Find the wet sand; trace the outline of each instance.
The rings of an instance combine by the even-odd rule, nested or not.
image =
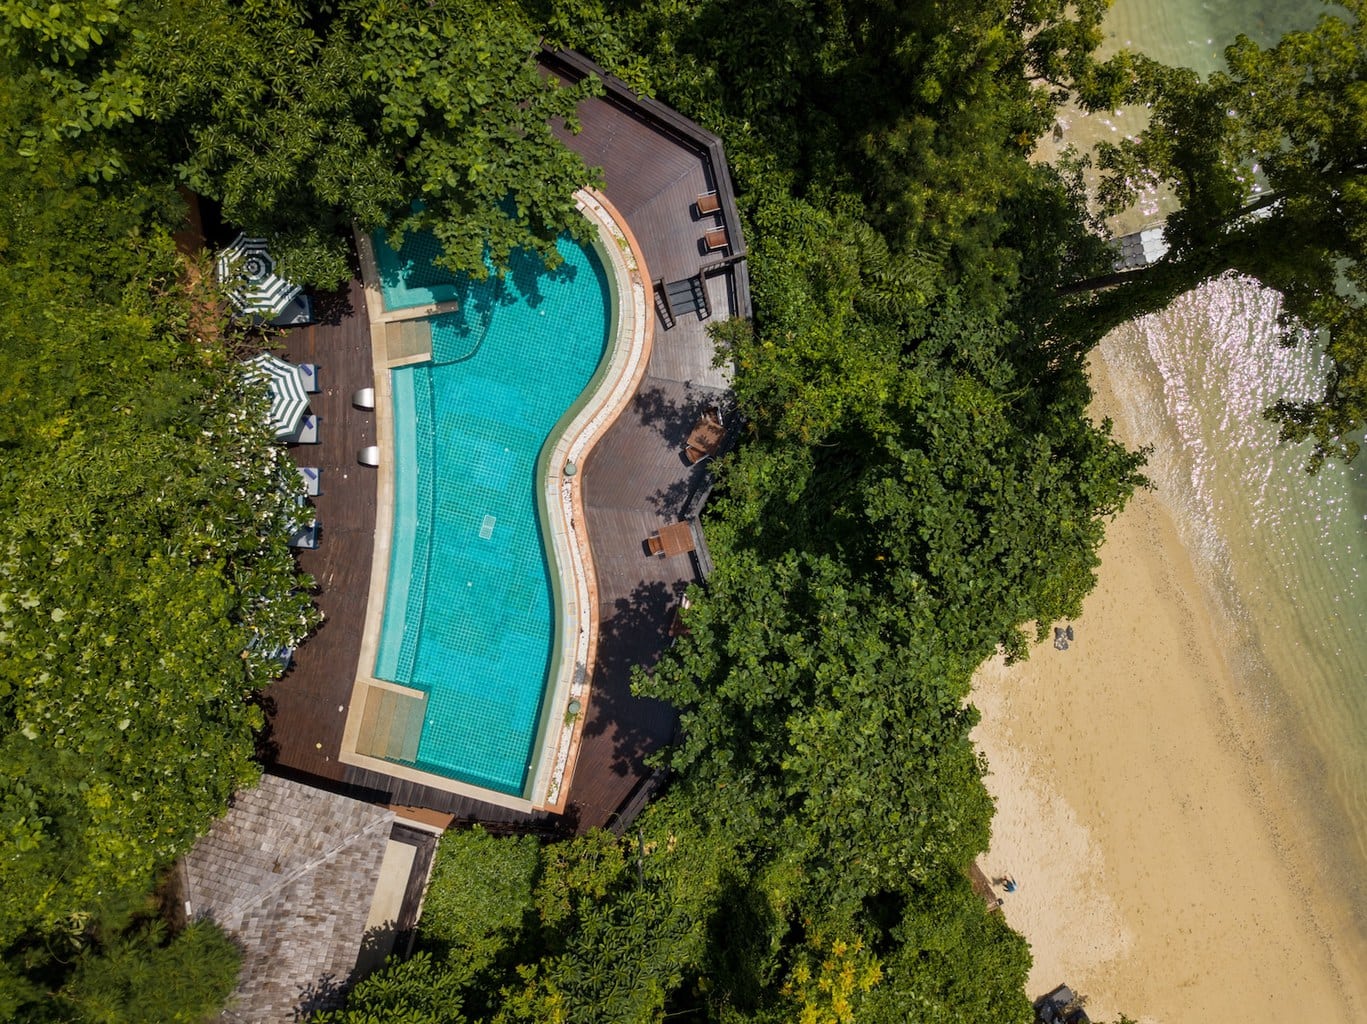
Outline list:
[[[1267,742],[1227,661],[1200,581],[1162,503],[1154,493],[1141,493],[1108,529],[1097,588],[1085,603],[1070,649],[1060,652],[1047,640],[1017,667],[992,662],[980,669],[972,698],[984,718],[974,736],[992,766],[986,783],[998,804],[991,850],[979,863],[990,879],[1012,874],[1019,888],[1003,897],[1006,917],[1031,943],[1034,959],[1029,993],[1033,998],[1064,982],[1085,997],[1093,1020],[1112,1021],[1123,1012],[1141,1022],[1280,1023],[1292,1017],[1325,1023],[1367,1020],[1362,949],[1335,929],[1332,881],[1320,878],[1299,847],[1296,805],[1278,793],[1263,761]],[[1112,400],[1093,367],[1102,414]]]

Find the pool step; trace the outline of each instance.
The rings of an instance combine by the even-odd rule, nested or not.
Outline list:
[[[417,691],[405,692],[374,686],[370,686],[356,744],[358,754],[409,762],[416,762],[426,708],[426,695]]]
[[[405,320],[386,324],[386,341],[390,363],[399,363],[431,358],[432,350],[432,337],[430,320]]]

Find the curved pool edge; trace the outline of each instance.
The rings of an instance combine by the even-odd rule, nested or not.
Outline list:
[[[548,688],[533,749],[540,752],[526,790],[540,809],[563,810],[588,708],[598,625],[598,598],[594,566],[583,513],[582,470],[584,460],[636,394],[647,367],[652,347],[654,311],[649,288],[649,274],[639,246],[625,219],[599,191],[584,188],[575,194],[578,208],[595,229],[595,247],[607,271],[614,313],[606,354],[595,379],[561,420],[566,425],[549,439],[537,466],[543,482],[538,495],[544,535],[551,537],[550,552],[559,571],[552,573],[552,598],[556,613]],[[568,709],[573,700],[579,700],[580,712],[572,716]],[[566,581],[573,581],[574,595],[564,593]]]
[[[563,809],[586,715],[569,716],[568,702],[578,699],[586,712],[598,622],[597,591],[590,547],[583,530],[581,474],[564,475],[567,462],[578,466],[634,396],[649,360],[654,320],[646,266],[635,238],[623,218],[600,192],[584,189],[576,193],[577,206],[594,228],[594,246],[607,273],[613,307],[606,353],[589,386],[564,415],[539,453],[537,497],[550,576],[554,619],[551,660],[523,790],[517,797],[358,751],[367,699],[385,691],[419,697],[422,692],[373,676],[385,609],[394,525],[393,400],[390,369],[427,359],[394,331],[401,321],[423,320],[445,310],[438,306],[386,312],[371,240],[367,232],[354,230],[368,312],[374,371],[376,442],[382,454],[377,473],[375,536],[363,636],[339,754],[340,762],[459,795],[522,811]]]

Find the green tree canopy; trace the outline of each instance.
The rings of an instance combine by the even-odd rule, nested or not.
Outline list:
[[[241,956],[232,940],[215,925],[207,921],[192,923],[177,935],[168,937],[160,922],[142,922],[136,929],[110,937],[106,946],[87,949],[78,956],[73,976],[60,1001],[75,1011],[77,1019],[95,1024],[197,1024],[217,1015],[236,985]]]
[[[208,945],[144,934],[132,919],[161,874],[224,809],[232,792],[256,779],[255,734],[263,720],[254,695],[280,670],[270,653],[305,637],[316,625],[309,580],[298,573],[286,540],[297,515],[286,458],[264,426],[264,394],[245,385],[222,329],[226,320],[170,240],[184,210],[171,188],[118,175],[91,181],[67,139],[24,139],[28,120],[0,119],[0,173],[8,183],[0,199],[0,376],[10,412],[0,430],[0,896],[0,1005],[7,1020],[40,1015],[61,1000],[87,1007],[144,1004],[170,972],[191,971]],[[0,114],[42,106],[0,74]],[[129,978],[121,996],[113,976],[139,962],[150,973]],[[37,166],[21,149],[37,146]]]
[[[583,234],[572,193],[596,177],[550,133],[551,119],[573,120],[574,106],[596,83],[565,87],[538,72],[536,34],[514,4],[445,0],[416,5],[346,3],[324,8],[288,0],[244,6],[213,0],[209,2],[58,5],[40,14],[22,4],[5,7],[2,38],[19,58],[15,84],[41,100],[22,108],[22,151],[35,165],[56,141],[75,170],[91,178],[173,179],[221,203],[224,220],[271,239],[286,273],[316,284],[334,286],[350,276],[347,238],[353,221],[365,231],[388,225],[399,231],[432,229],[444,246],[443,261],[453,269],[484,275],[486,255],[502,268],[514,249],[527,248],[554,262],[554,238],[563,231]]]

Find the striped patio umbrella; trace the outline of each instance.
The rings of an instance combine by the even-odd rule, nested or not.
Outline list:
[[[219,281],[229,288],[228,299],[238,313],[258,315],[266,319],[275,317],[302,292],[302,287],[286,280],[275,273],[275,267],[264,239],[246,237],[245,233],[239,235],[219,256],[217,263]]]
[[[243,363],[250,378],[265,381],[269,388],[271,399],[268,421],[277,438],[288,437],[298,432],[301,421],[308,409],[308,399],[298,367],[269,353],[259,353]]]

